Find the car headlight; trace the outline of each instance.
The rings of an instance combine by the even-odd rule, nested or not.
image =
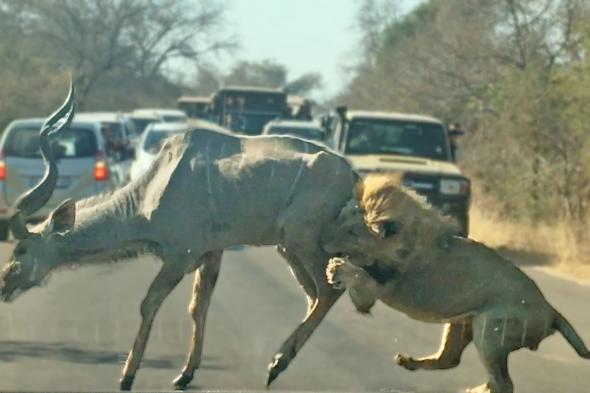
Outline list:
[[[459,179],[440,179],[440,193],[447,195],[460,195],[468,193],[470,185],[467,180]]]

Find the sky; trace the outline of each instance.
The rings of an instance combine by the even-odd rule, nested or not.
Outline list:
[[[229,7],[228,20],[240,41],[241,47],[232,58],[224,59],[220,65],[222,69],[228,69],[235,60],[259,61],[266,59],[274,60],[286,66],[290,72],[289,77],[293,79],[307,72],[318,72],[323,76],[324,90],[315,96],[318,98],[326,98],[336,93],[347,80],[346,66],[354,65],[358,59],[360,33],[355,26],[355,19],[360,0],[228,0]],[[404,13],[419,4],[422,0],[400,0],[399,12]]]

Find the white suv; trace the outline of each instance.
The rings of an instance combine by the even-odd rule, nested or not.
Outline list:
[[[429,203],[457,220],[461,228],[461,235],[467,236],[469,228],[469,209],[471,197],[471,185],[469,180],[455,163],[451,151],[447,131],[442,121],[425,115],[390,112],[360,111],[349,111],[340,106],[334,115],[324,118],[324,124],[329,135],[328,145],[345,155],[360,174],[379,172],[402,172],[404,184],[413,189],[419,194],[425,196]]]

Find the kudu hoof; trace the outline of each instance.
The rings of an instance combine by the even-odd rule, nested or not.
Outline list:
[[[268,367],[268,373],[266,383],[267,389],[273,381],[277,378],[279,374],[287,368],[290,362],[282,355],[278,355]]]
[[[127,391],[131,390],[132,385],[135,377],[134,375],[127,375],[129,376],[124,376],[121,378],[119,382],[121,391]]]
[[[193,379],[193,374],[180,373],[173,381],[173,383],[175,390],[184,390],[186,389]]]

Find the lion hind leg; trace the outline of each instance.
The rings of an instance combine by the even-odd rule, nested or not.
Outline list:
[[[488,374],[488,379],[487,383],[472,390],[468,390],[468,392],[496,393],[513,393],[513,384],[508,371],[508,356],[514,350],[522,346],[521,344],[516,342],[520,332],[513,331],[517,324],[510,323],[510,318],[498,318],[493,315],[482,314],[474,318],[472,327],[473,329],[473,340],[478,352],[480,359]]]
[[[425,369],[426,370],[437,370],[455,368],[460,362],[461,356],[465,348],[473,340],[472,327],[470,323],[466,322],[462,323],[450,323],[445,325],[441,347],[438,353],[431,356],[417,359],[399,354],[394,357],[395,361],[401,366],[409,370]]]

